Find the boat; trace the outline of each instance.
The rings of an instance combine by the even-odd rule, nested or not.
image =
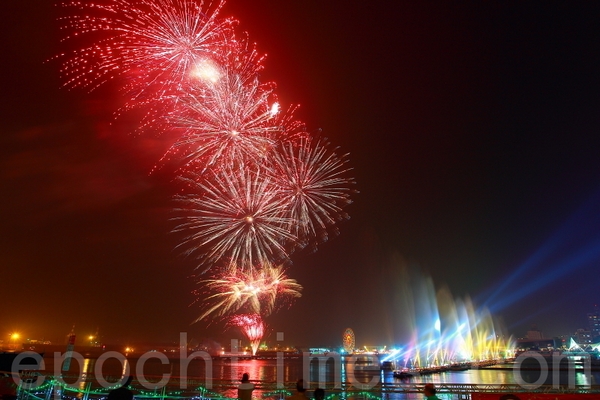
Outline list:
[[[368,371],[379,370],[380,368],[379,362],[376,356],[368,355],[370,356],[363,356],[357,357],[354,363],[354,370],[357,371],[363,370]]]
[[[17,351],[13,352],[4,352],[0,353],[0,372],[9,373],[18,372],[20,371],[13,371],[13,365],[15,361],[19,355],[25,354],[25,356],[19,361],[19,365],[23,367],[26,366],[38,366],[38,361],[35,359],[38,357],[43,358],[44,353],[38,353],[30,351],[24,352]]]
[[[415,372],[407,369],[403,369],[401,370],[397,370],[393,372],[393,374],[394,378],[401,379],[409,379],[415,376],[416,374]]]
[[[422,375],[427,375],[436,373],[443,372],[441,368],[439,367],[429,367],[425,368],[421,368],[418,372]]]
[[[455,363],[450,365],[449,368],[450,371],[465,371],[470,369],[471,368],[471,364],[467,362],[463,362],[465,363]]]
[[[395,363],[392,361],[382,361],[380,365],[380,369],[384,371],[394,371],[395,369]]]
[[[259,350],[254,357],[256,359],[277,359],[278,357],[289,358],[299,358],[301,355],[301,353],[297,351],[293,351],[287,350],[288,351],[265,350]]]
[[[249,352],[228,352],[222,351],[218,356],[218,358],[228,360],[247,360],[252,359],[255,357]]]

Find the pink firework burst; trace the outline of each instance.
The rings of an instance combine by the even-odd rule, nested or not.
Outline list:
[[[266,326],[262,318],[259,314],[241,314],[235,315],[229,320],[229,325],[239,327],[246,336],[250,342],[252,350],[252,354],[255,355],[265,332]]]

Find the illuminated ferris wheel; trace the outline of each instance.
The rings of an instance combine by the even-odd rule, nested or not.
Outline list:
[[[355,348],[355,335],[352,329],[348,328],[344,331],[343,336],[343,347],[346,353],[353,353]]]

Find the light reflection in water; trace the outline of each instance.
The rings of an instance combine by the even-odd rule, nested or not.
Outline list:
[[[131,370],[129,361],[126,357],[123,363],[121,375],[121,380],[122,382],[125,378],[129,376]]]
[[[93,380],[93,376],[95,361],[95,359],[85,358],[83,364],[81,374],[81,378],[78,387],[81,392],[77,394],[77,398],[81,398],[84,396],[84,392],[86,388],[90,383],[89,381]]]

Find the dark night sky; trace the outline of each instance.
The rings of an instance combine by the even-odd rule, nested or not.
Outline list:
[[[276,81],[281,101],[302,104],[298,116],[349,153],[360,192],[348,210],[352,218],[339,226],[341,234],[312,254],[295,254],[289,274],[304,284],[304,296],[291,308],[268,319],[273,331],[285,331],[287,341],[296,344],[337,344],[345,327],[355,329],[358,344],[382,344],[401,340],[395,327],[406,325],[394,301],[403,265],[419,279],[430,276],[437,288],[447,286],[456,297],[470,296],[480,304],[487,303],[513,334],[520,337],[533,322],[550,335],[570,332],[585,324],[585,314],[600,297],[597,290],[600,255],[600,137],[600,2],[413,2],[317,0],[230,0],[223,14],[235,16],[268,56],[263,78]],[[169,173],[147,174],[163,151],[167,138],[151,135],[132,137],[126,123],[109,126],[117,97],[107,88],[91,94],[59,89],[58,62],[43,62],[61,51],[56,8],[51,0],[3,1],[0,162],[0,261],[2,277],[1,335],[17,330],[31,336],[61,340],[74,322],[82,335],[100,329],[106,341],[177,340],[179,331],[189,331],[192,337],[221,337],[217,326],[190,325],[197,312],[192,306],[192,260],[181,258],[173,248],[182,237],[170,233],[173,186]],[[525,270],[525,261],[543,247],[545,257]],[[524,272],[502,286],[515,270]],[[590,254],[584,261],[574,256],[586,251]]]

